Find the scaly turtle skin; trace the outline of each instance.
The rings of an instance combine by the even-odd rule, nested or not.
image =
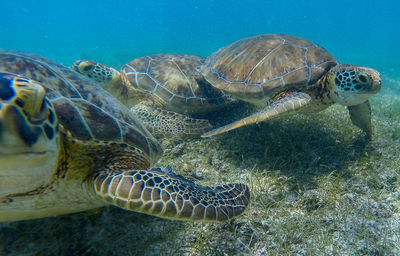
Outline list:
[[[361,128],[369,137],[372,133],[371,122],[371,112],[368,98],[376,94],[381,88],[380,74],[375,70],[369,68],[345,64],[339,64],[334,57],[321,47],[310,41],[299,37],[275,34],[265,34],[240,40],[222,48],[208,58],[201,69],[204,76],[213,86],[242,100],[263,107],[259,112],[228,125],[203,134],[202,137],[207,137],[225,132],[246,125],[263,121],[275,116],[299,110],[302,113],[316,112],[324,109],[335,103],[339,103],[348,107],[353,124]]]
[[[171,219],[209,221],[224,221],[242,213],[249,201],[249,188],[243,184],[231,184],[214,187],[202,187],[174,173],[169,169],[148,168],[158,159],[162,152],[160,146],[147,130],[140,124],[126,107],[91,80],[63,66],[37,55],[11,51],[0,51],[0,221],[13,221],[38,218],[88,210],[110,204],[129,210]]]
[[[199,68],[204,62],[204,58],[195,55],[177,54],[156,54],[135,59],[125,65],[120,72],[110,67],[92,61],[80,60],[76,61],[72,68],[76,71],[89,77],[99,83],[132,110],[135,114],[150,131],[157,136],[180,137],[197,136],[212,128],[208,121],[203,119],[195,119],[186,115],[189,115],[214,111],[234,101],[232,97],[212,87],[202,76],[199,72]]]

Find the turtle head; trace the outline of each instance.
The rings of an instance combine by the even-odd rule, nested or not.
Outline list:
[[[116,70],[110,67],[104,65],[97,62],[85,60],[78,60],[73,64],[72,69],[77,72],[94,80],[95,81],[104,85],[111,84],[116,82],[119,81],[119,72]]]
[[[352,106],[361,104],[380,91],[382,86],[379,72],[370,68],[345,64],[340,64],[330,70],[327,75],[327,81],[334,101],[346,106]]]
[[[49,178],[49,171],[54,172],[59,148],[59,129],[53,105],[45,96],[45,90],[42,86],[28,78],[9,73],[0,73],[0,179],[1,189],[0,194],[10,192],[14,192],[17,187],[16,179],[10,177],[17,177],[20,181],[28,176],[33,185],[36,179],[40,180],[44,177]],[[52,170],[51,171],[49,165],[51,165]]]

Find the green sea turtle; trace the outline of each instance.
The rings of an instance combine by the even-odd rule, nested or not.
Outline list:
[[[1,50],[0,55],[0,221],[13,221],[38,218],[88,210],[110,204],[129,210],[172,219],[208,221],[224,221],[242,213],[249,201],[249,188],[243,184],[230,184],[214,187],[206,187],[198,185],[173,172],[169,169],[148,168],[158,159],[162,152],[160,145],[125,106],[91,80],[68,68],[42,57],[32,54]]]
[[[196,55],[178,54],[168,53],[170,54],[158,54],[137,58],[123,66],[120,72],[115,69],[93,61],[81,60],[76,61],[72,68],[80,73],[85,75],[99,83],[133,111],[140,120],[153,134],[158,136],[179,137],[197,136],[213,128],[206,119],[193,119],[190,115],[214,111],[234,101],[233,97],[225,94],[214,88],[203,78],[198,69],[204,62],[204,58]]]
[[[240,40],[222,48],[208,58],[201,69],[205,79],[218,89],[233,95],[239,99],[263,107],[260,111],[233,123],[210,131],[201,136],[206,137],[219,134],[247,125],[263,121],[275,116],[293,112],[297,110],[301,113],[318,112],[336,103],[347,106],[352,122],[370,136],[372,132],[371,123],[371,110],[368,98],[376,94],[381,88],[380,74],[375,70],[364,67],[338,63],[335,58],[324,49],[312,42],[300,37],[276,34],[265,34]]]

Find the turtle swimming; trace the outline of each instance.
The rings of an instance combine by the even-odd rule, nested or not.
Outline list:
[[[158,54],[137,58],[124,65],[120,72],[111,67],[93,61],[79,60],[74,63],[72,68],[76,71],[91,78],[97,82],[133,111],[139,120],[156,136],[181,137],[189,137],[198,136],[212,128],[208,120],[192,118],[192,115],[205,113],[217,110],[236,100],[232,97],[216,89],[207,82],[198,70],[204,62],[205,58],[196,55],[168,53],[166,54]]]
[[[173,172],[168,168],[150,168],[163,152],[160,145],[123,104],[91,80],[68,68],[38,55],[14,51],[0,50],[0,222],[6,222],[46,217],[88,210],[111,204],[124,209],[176,220],[225,221],[242,213],[249,201],[250,194],[247,186],[240,183],[209,187],[199,185]]]
[[[335,103],[339,103],[347,107],[349,112],[352,123],[362,129],[370,137],[372,133],[371,120],[371,108],[368,99],[380,91],[382,85],[379,72],[370,68],[346,64],[340,64],[327,50],[308,40],[294,36],[278,34],[265,34],[243,39],[222,48],[207,58],[201,69],[205,79],[218,89],[233,95],[238,99],[249,102],[262,108],[258,112],[235,122],[205,133],[201,137],[207,137],[219,134],[247,125],[260,122],[276,116],[294,112],[305,113],[311,113],[323,110]]]

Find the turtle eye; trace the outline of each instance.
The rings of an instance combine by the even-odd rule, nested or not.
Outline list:
[[[0,77],[0,100],[8,100],[14,96],[15,94],[14,90],[12,89],[11,82],[10,80],[4,77]]]
[[[93,70],[94,66],[92,65],[88,65],[86,66],[82,69],[86,72]]]
[[[366,83],[367,81],[367,77],[364,75],[360,74],[358,77],[359,79],[362,83]]]

